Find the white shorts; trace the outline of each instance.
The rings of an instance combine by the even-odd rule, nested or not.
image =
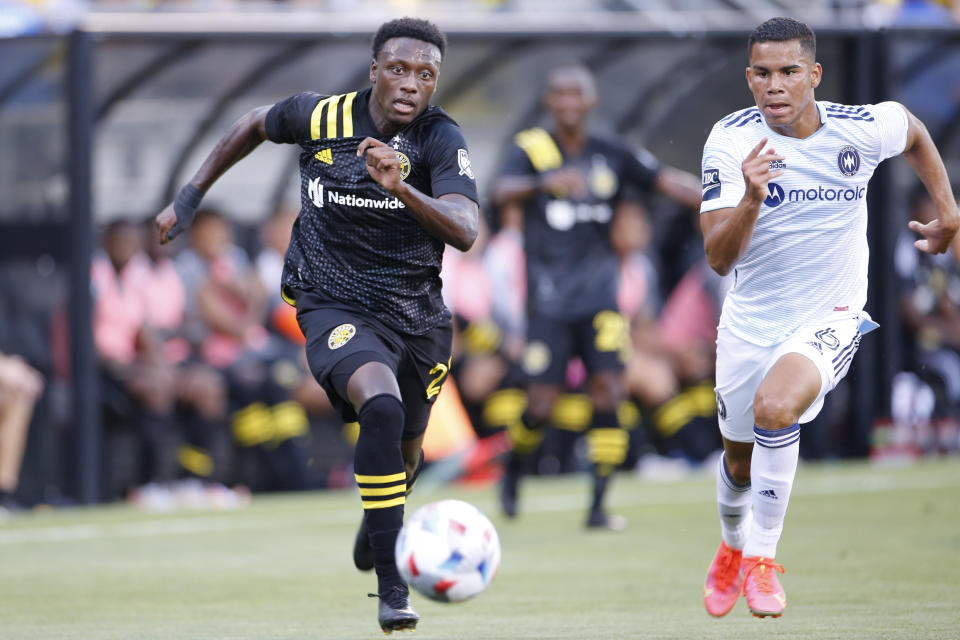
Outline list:
[[[780,358],[789,353],[798,353],[807,357],[817,366],[821,376],[821,386],[817,398],[800,417],[799,422],[803,424],[812,421],[821,411],[825,395],[833,389],[846,374],[860,343],[861,325],[876,327],[865,312],[860,316],[840,316],[804,325],[782,343],[766,347],[759,346],[738,337],[722,326],[718,331],[716,371],[716,389],[720,432],[726,439],[737,442],[754,442],[754,429],[753,400],[761,381]]]

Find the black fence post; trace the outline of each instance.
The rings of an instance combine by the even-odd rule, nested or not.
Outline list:
[[[100,459],[101,431],[99,409],[99,392],[93,332],[90,273],[93,244],[91,165],[92,159],[93,95],[93,46],[91,34],[75,30],[70,37],[67,89],[69,109],[69,148],[68,155],[69,187],[67,237],[70,290],[69,304],[72,389],[77,498],[83,503],[94,503],[100,499]]]
[[[864,338],[857,359],[857,369],[851,406],[849,454],[863,456],[869,453],[872,427],[876,417],[889,414],[892,377],[903,365],[899,339],[900,329],[897,293],[898,289],[893,259],[898,224],[891,186],[891,167],[882,162],[871,179],[867,199],[869,218],[867,235],[870,248],[869,285],[867,309],[881,326],[876,332]],[[890,43],[886,31],[867,32],[856,39],[855,62],[852,70],[855,80],[851,97],[854,104],[876,103],[889,99],[890,60],[886,50]]]

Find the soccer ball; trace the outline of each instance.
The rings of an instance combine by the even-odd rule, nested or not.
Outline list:
[[[501,551],[498,535],[490,520],[473,505],[459,500],[442,500],[424,506],[417,510],[402,528],[396,543],[396,558],[400,574],[408,584],[421,594],[440,602],[459,602],[475,596],[487,587],[499,567]]]

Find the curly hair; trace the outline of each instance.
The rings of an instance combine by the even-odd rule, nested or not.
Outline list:
[[[756,27],[748,38],[748,59],[752,52],[754,44],[764,42],[781,42],[793,40],[799,40],[802,50],[816,60],[816,38],[814,32],[804,23],[791,18],[783,17],[777,17],[768,20]]]
[[[434,45],[438,48],[442,57],[445,53],[447,42],[446,36],[432,23],[426,20],[408,17],[388,21],[379,27],[372,40],[372,50],[373,58],[376,59],[386,41],[393,38],[410,38],[423,41]]]

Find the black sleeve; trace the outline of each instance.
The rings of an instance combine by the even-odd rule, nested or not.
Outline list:
[[[479,202],[476,183],[466,143],[460,128],[452,122],[444,121],[435,126],[426,148],[426,160],[430,172],[432,196],[437,197],[450,193],[459,193],[471,199],[475,202]]]
[[[625,156],[624,165],[624,180],[646,191],[652,190],[660,171],[660,165],[656,158],[646,149],[641,148],[636,154],[627,149],[622,150]]]
[[[506,153],[502,163],[500,172],[501,176],[520,176],[533,175],[537,173],[530,160],[528,155],[522,148],[515,144],[511,144]]]
[[[310,139],[310,126],[312,113],[317,103],[323,96],[314,92],[303,92],[275,104],[267,113],[265,124],[267,139],[276,143],[297,143]]]

